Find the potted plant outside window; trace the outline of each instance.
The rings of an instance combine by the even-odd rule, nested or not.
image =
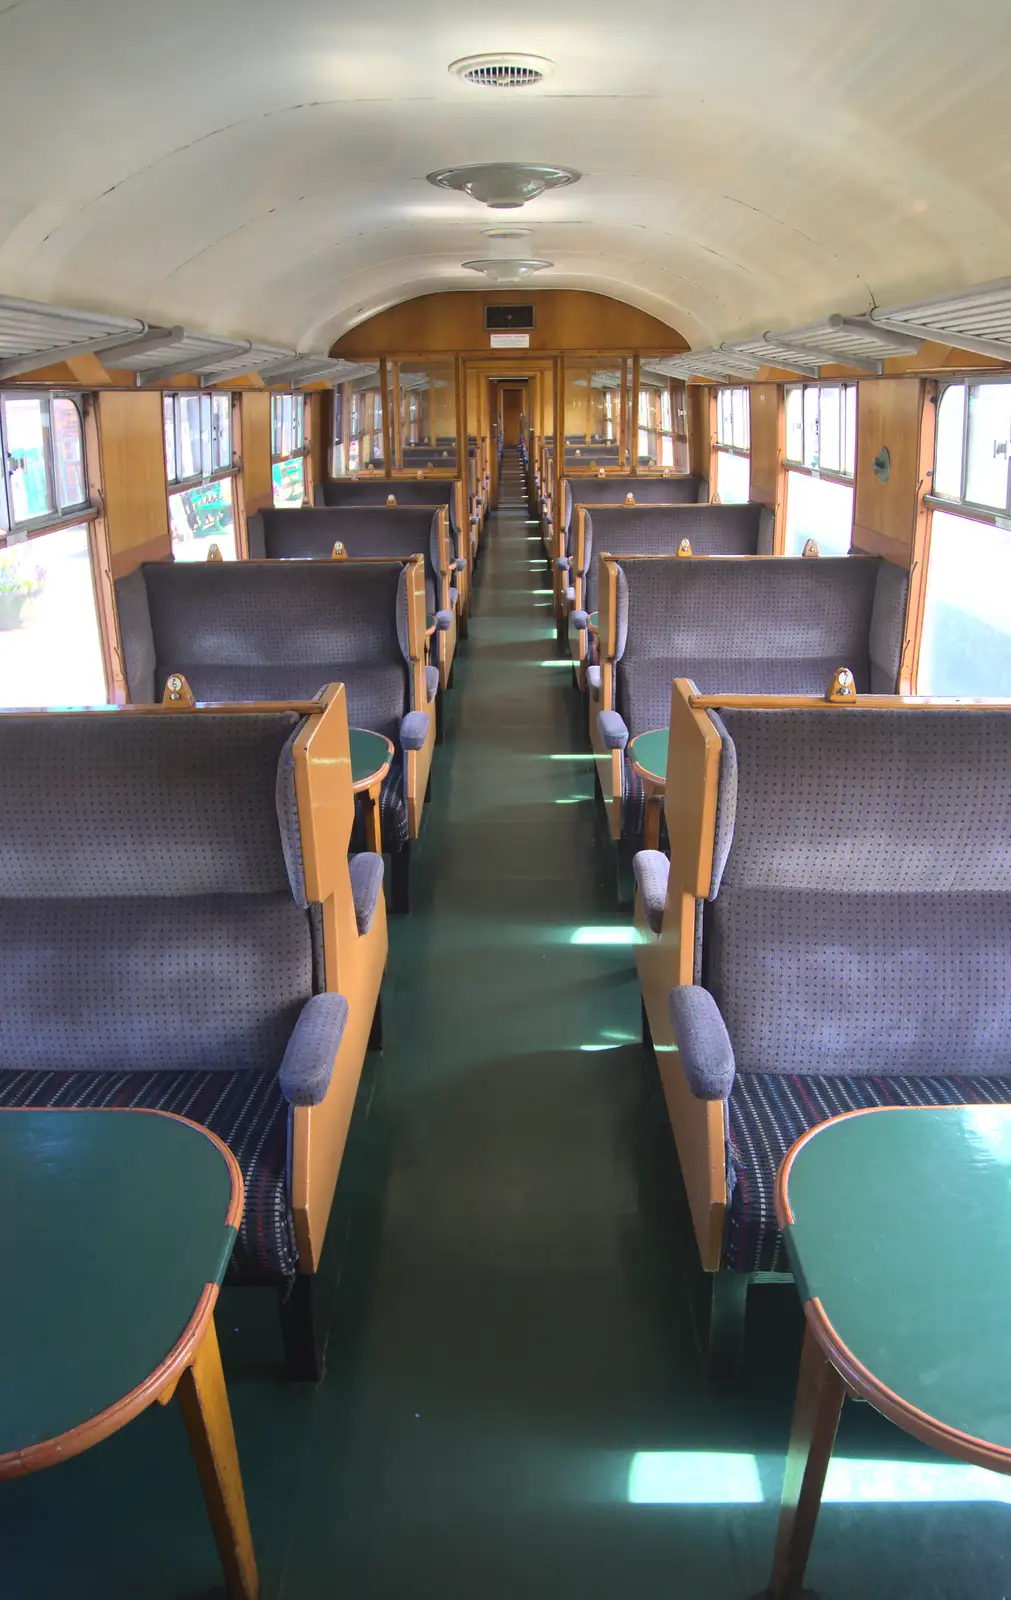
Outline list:
[[[26,605],[42,593],[45,583],[45,570],[40,566],[22,566],[10,553],[0,553],[0,631],[10,630],[21,626]]]

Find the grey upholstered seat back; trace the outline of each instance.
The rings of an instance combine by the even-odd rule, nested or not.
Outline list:
[[[385,506],[391,493],[400,507],[435,506],[446,504],[449,509],[450,529],[455,541],[458,533],[456,515],[456,480],[432,479],[417,481],[378,478],[374,481],[327,480],[314,486],[314,502],[317,507]],[[437,466],[441,464],[437,461],[431,464]]]
[[[615,555],[674,555],[682,539],[688,538],[695,556],[772,554],[773,513],[758,503],[736,505],[680,505],[674,512],[659,504],[642,508],[619,505],[586,509],[584,537],[584,610],[598,609],[599,554],[606,552]]]
[[[430,614],[438,608],[440,565],[439,561],[437,501],[432,501],[425,507],[388,508],[384,505],[339,508],[291,509],[268,509],[249,517],[249,545],[251,557],[283,560],[330,559],[335,542],[342,542],[349,558],[376,558],[405,559],[420,553],[425,558],[426,604]]]
[[[0,718],[0,801],[5,819],[0,846],[0,1070],[102,1071],[275,1070],[312,982],[313,966],[309,913],[305,906],[289,748],[300,720],[292,713],[241,716],[111,713]]]
[[[397,738],[400,720],[409,708],[409,678],[397,618],[403,606],[400,563],[317,562],[148,564],[117,585],[128,685],[132,701],[160,700],[168,674],[182,672],[198,700],[306,699],[330,682],[344,682],[350,723]]]
[[[879,680],[891,673],[887,692],[895,692],[904,608],[894,604],[895,572],[878,558],[726,560],[669,557],[626,562],[618,567],[618,630],[617,707],[633,734],[667,725],[672,679],[691,676],[702,692],[824,693],[834,669],[842,665],[852,668],[860,692],[876,687],[870,650],[876,651]],[[878,604],[879,590],[887,594],[890,605]]]
[[[661,503],[676,504],[694,503],[698,501],[703,483],[702,478],[697,473],[662,478],[619,477],[599,478],[567,478],[571,494],[571,503],[568,508],[569,517],[564,526],[568,533],[573,507],[580,504],[608,505],[625,503],[627,495],[631,492],[637,505]]]
[[[842,709],[838,711],[725,711],[713,901],[705,908],[701,978],[720,1003],[742,1072],[872,1074],[998,1074],[1011,1067],[1011,712]]]

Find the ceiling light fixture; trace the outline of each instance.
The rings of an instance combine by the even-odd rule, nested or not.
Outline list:
[[[532,258],[489,258],[468,261],[461,264],[467,269],[482,273],[494,282],[520,281],[543,269],[552,267],[554,263],[547,260]]]
[[[555,166],[523,163],[490,163],[445,169],[428,174],[428,181],[438,187],[465,193],[494,209],[518,208],[551,188],[564,186],[578,181],[581,175],[573,170]]]
[[[495,240],[509,240],[531,236],[534,230],[524,227],[507,227],[503,228],[482,229],[482,235],[487,238]]]
[[[547,58],[521,53],[500,52],[467,56],[451,63],[448,70],[453,75],[471,84],[498,89],[512,89],[529,87],[541,81],[555,70],[555,64]]]

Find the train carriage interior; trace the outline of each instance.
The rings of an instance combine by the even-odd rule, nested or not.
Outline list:
[[[1011,259],[1007,13],[993,0],[745,4],[384,7],[258,0],[0,0],[0,1197],[0,1600],[519,1600],[997,1600],[1011,1593]]]

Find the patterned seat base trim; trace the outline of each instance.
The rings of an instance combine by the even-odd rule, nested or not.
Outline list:
[[[1011,1077],[844,1077],[824,1075],[776,1075],[738,1073],[728,1103],[729,1138],[728,1179],[731,1192],[722,1264],[725,1269],[742,1273],[790,1270],[775,1215],[774,1192],[776,1174],[787,1152],[805,1131],[844,1112],[880,1106],[925,1106],[1011,1102]]]
[[[226,1280],[230,1283],[289,1282],[297,1269],[297,1254],[289,1198],[288,1163],[289,1109],[278,1088],[276,1074],[259,1072],[93,1073],[0,1071],[0,1107],[140,1108],[170,1111],[211,1129],[230,1148],[242,1172],[245,1186],[244,1212]]]

